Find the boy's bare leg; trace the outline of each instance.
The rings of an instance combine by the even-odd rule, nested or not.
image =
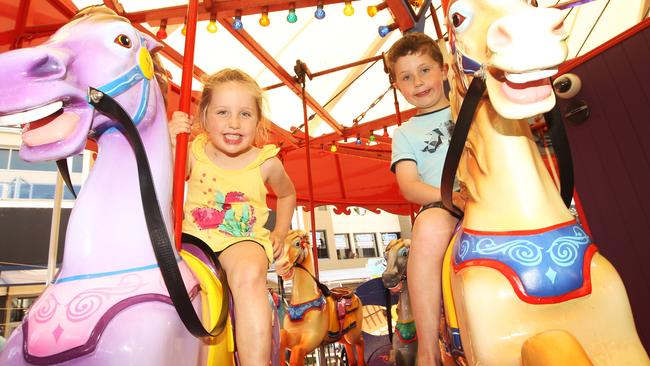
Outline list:
[[[440,315],[441,289],[441,271],[443,257],[453,230],[457,220],[446,211],[439,208],[430,208],[419,214],[412,230],[412,240],[407,269],[408,283],[408,289],[415,321],[418,340],[417,365],[422,366],[439,365],[440,357],[438,345],[438,330]]]
[[[234,244],[219,255],[220,262],[226,272],[229,286],[232,291],[236,315],[236,342],[240,361],[242,366],[256,366],[269,364],[271,355],[271,313],[266,286],[266,276],[268,260],[264,251],[259,244],[249,241]]]

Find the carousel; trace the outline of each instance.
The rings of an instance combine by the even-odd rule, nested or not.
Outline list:
[[[225,67],[241,67],[263,87],[270,105],[269,138],[296,189],[297,205],[309,213],[307,221],[296,220],[273,267],[280,287],[268,294],[272,322],[271,365],[416,365],[417,341],[409,296],[406,270],[411,234],[385,242],[381,274],[355,288],[326,285],[320,276],[317,207],[330,206],[335,214],[350,215],[354,208],[405,216],[412,222],[420,208],[405,200],[390,169],[392,132],[416,113],[389,80],[384,52],[406,32],[424,32],[440,44],[449,68],[447,91],[455,127],[443,169],[441,192],[444,208],[462,217],[447,248],[442,268],[442,299],[439,344],[443,365],[650,365],[646,349],[650,343],[650,274],[644,264],[650,257],[643,228],[649,227],[650,149],[644,140],[650,108],[648,1],[596,0],[540,1],[509,0],[341,1],[332,0],[262,1],[199,0],[159,2],[118,0],[0,0],[0,128],[20,137],[19,158],[29,163],[56,162],[59,174],[51,221],[59,225],[63,184],[75,198],[65,230],[63,255],[57,259],[58,227],[51,229],[46,285],[0,350],[0,365],[239,365],[247,350],[237,346],[237,317],[227,277],[214,252],[181,239],[188,145],[196,133],[178,135],[174,151],[167,130],[172,111],[196,113],[205,76]],[[84,150],[93,152],[88,174],[80,191],[71,180],[68,162]],[[368,306],[380,306],[387,334],[368,334]],[[459,212],[450,198],[456,180],[468,194],[464,212]],[[0,253],[0,274],[14,264]],[[336,345],[337,355],[326,357],[329,345]],[[269,193],[268,207],[275,211],[274,193]]]

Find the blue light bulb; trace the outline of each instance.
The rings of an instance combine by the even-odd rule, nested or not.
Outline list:
[[[236,30],[240,30],[243,29],[243,22],[242,22],[240,17],[236,17],[233,21],[232,23],[232,27]]]
[[[322,5],[321,5],[319,6],[318,6],[314,14],[315,18],[320,20],[321,19],[325,18],[326,14]]]
[[[378,31],[379,35],[383,38],[384,37],[391,32],[391,30],[389,26],[383,25],[378,27]]]

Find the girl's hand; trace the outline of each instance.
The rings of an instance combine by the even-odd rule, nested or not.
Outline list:
[[[283,255],[284,244],[285,238],[286,240],[287,233],[279,230],[273,230],[270,235],[270,240],[273,246],[273,252],[274,260],[276,260]]]
[[[168,124],[169,131],[172,147],[175,148],[176,144],[176,138],[178,134],[182,133],[186,133],[190,134],[194,118],[193,116],[189,116],[185,113],[180,111],[176,111],[172,113],[172,117]]]

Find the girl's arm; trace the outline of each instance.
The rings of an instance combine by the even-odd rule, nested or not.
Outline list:
[[[189,116],[185,113],[180,111],[176,111],[172,113],[172,117],[168,124],[168,129],[169,131],[174,159],[175,159],[176,147],[176,138],[178,134],[182,133],[186,133],[190,135],[193,121],[193,117]],[[186,156],[187,156],[186,167],[185,180],[189,177],[191,170],[193,159],[190,158],[191,154],[187,153]],[[190,145],[188,144],[188,150]]]
[[[274,258],[278,258],[282,253],[285,238],[290,227],[291,221],[296,204],[296,194],[294,186],[291,180],[287,174],[280,160],[276,157],[266,161],[263,166],[266,173],[266,181],[277,197],[276,208],[276,216],[275,227],[270,237],[274,250]]]

